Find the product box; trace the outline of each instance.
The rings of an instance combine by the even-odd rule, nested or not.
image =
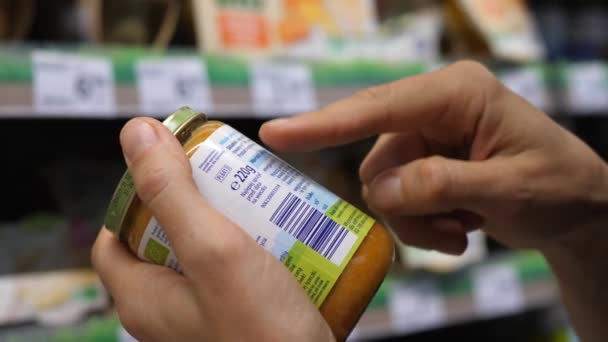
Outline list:
[[[465,27],[457,30],[464,32],[468,32],[467,36],[474,37],[480,35],[487,45],[491,54],[495,57],[522,62],[544,58],[545,52],[533,19],[525,2],[518,0],[451,0],[447,3],[453,3],[455,8],[462,13],[462,25],[471,26],[471,29]]]
[[[197,35],[197,42],[200,48],[206,52],[249,52],[268,53],[274,51],[278,45],[278,35],[275,27],[278,19],[280,0],[275,0],[192,0],[192,7]]]
[[[11,325],[32,322],[50,326],[66,325],[75,323],[86,317],[89,313],[102,311],[109,307],[110,299],[97,276],[92,270],[81,269],[33,273],[0,276],[0,325]]]
[[[282,53],[296,45],[306,44],[316,40],[337,37],[355,37],[368,35],[376,31],[376,16],[373,1],[368,0],[228,0],[192,0],[199,47],[206,52],[219,53],[229,52],[244,53]]]
[[[132,0],[128,1],[120,0],[79,0],[79,10],[85,14],[86,30],[91,40],[96,43],[112,44],[149,45],[158,48],[166,48],[173,36],[179,19],[181,4],[180,0]]]

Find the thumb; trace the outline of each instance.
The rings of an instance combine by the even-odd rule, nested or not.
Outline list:
[[[374,178],[367,186],[366,199],[370,207],[381,213],[396,215],[426,215],[449,212],[458,209],[469,210],[475,212],[483,212],[484,207],[488,206],[490,201],[495,198],[497,179],[501,173],[501,164],[497,161],[464,161],[434,156],[427,158],[419,159],[404,165],[386,170]]]
[[[181,145],[166,127],[156,120],[149,118],[136,118],[129,121],[121,131],[120,138],[123,150],[139,199],[158,221],[167,235],[172,247],[186,274],[194,275],[201,274],[200,270],[213,265],[219,254],[220,258],[232,244],[243,240],[244,232],[209,205],[202,197],[193,179],[191,166]]]

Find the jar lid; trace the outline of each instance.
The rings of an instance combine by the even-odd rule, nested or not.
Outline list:
[[[136,195],[135,186],[132,178],[128,170],[120,180],[110,202],[104,221],[105,227],[119,236],[125,219]],[[185,143],[194,129],[207,121],[206,115],[202,113],[198,113],[188,107],[182,107],[175,112],[162,122],[177,137],[181,144]]]

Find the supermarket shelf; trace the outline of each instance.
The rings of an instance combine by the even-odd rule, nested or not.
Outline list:
[[[197,72],[204,75],[194,80],[196,91],[200,91],[192,100],[197,101],[208,90],[211,101],[200,109],[220,117],[267,116],[282,115],[319,107],[351,94],[355,91],[364,87],[423,72],[426,68],[420,63],[387,64],[368,61],[330,61],[307,63],[290,60],[248,60],[236,57],[201,55],[192,50],[172,50],[162,55],[157,50],[122,48],[66,48],[50,49],[23,48],[0,50],[0,117],[52,117],[56,116],[97,117],[126,117],[145,111],[146,105],[138,77],[144,77],[138,68],[142,62],[157,62],[161,63],[148,68],[163,68],[165,83],[187,81],[192,83],[192,75]],[[35,54],[46,54],[59,53],[63,56],[76,57],[76,61],[65,61],[63,67],[72,72],[79,67],[74,65],[89,59],[108,61],[111,65],[111,80],[114,96],[112,104],[106,104],[111,110],[96,112],[92,110],[69,110],[72,114],[44,109],[40,110],[42,104],[36,103],[41,87],[56,88],[63,75],[56,75],[52,82],[45,83],[37,80],[42,79]],[[265,85],[272,87],[272,93],[261,94],[265,99],[257,101],[250,88],[260,88]],[[179,99],[169,97],[167,107],[175,109]],[[182,104],[199,109],[195,104],[188,102],[187,96]],[[299,98],[302,91],[313,92],[309,97]],[[191,67],[194,62],[203,66],[199,71]],[[145,112],[150,115],[167,115],[166,111],[155,113]],[[261,68],[261,76],[251,76]],[[104,71],[92,70],[98,74]]]
[[[400,276],[393,275],[386,279],[376,296],[362,317],[350,340],[397,337],[470,322],[496,318],[518,314],[529,310],[551,306],[559,303],[557,286],[546,263],[540,255],[534,252],[516,252],[493,258],[454,274],[439,275],[435,274],[415,274]],[[512,269],[516,276],[514,281],[504,277],[504,270]],[[475,279],[475,273],[485,271],[483,283]],[[500,271],[494,273],[492,269]]]
[[[79,118],[112,117],[126,118],[141,114],[156,116],[163,116],[171,113],[144,113],[138,104],[137,91],[133,86],[116,86],[116,115],[110,115],[96,112],[73,114],[51,113],[37,114],[33,102],[33,93],[30,85],[14,84],[0,84],[0,118],[15,118],[75,117]],[[231,118],[254,117],[268,117],[274,115],[255,114],[248,88],[226,87],[212,87],[211,92],[214,103],[213,108],[210,112],[203,109],[203,111],[211,113],[214,117]],[[349,86],[347,87],[336,87],[319,89],[315,92],[318,106],[323,106],[350,95],[365,86]],[[276,113],[278,115],[291,113]]]
[[[456,273],[434,274],[409,273],[401,276],[393,273],[384,282],[349,339],[353,341],[404,336],[443,327],[452,326],[473,321],[506,317],[539,308],[549,307],[558,303],[558,292],[550,271],[543,258],[535,252],[510,252],[506,254],[492,257],[485,261]],[[57,327],[36,325],[28,325],[5,328],[0,334],[0,340],[6,339],[34,341],[59,340],[73,341],[82,340],[115,341],[120,325],[115,315],[111,314],[93,317],[70,326]],[[515,277],[513,282],[495,272],[491,269],[512,270]],[[513,302],[513,289],[521,289],[521,300]],[[475,273],[484,271],[484,285],[475,280]],[[416,296],[414,301],[408,294]],[[509,297],[511,301],[504,300]]]
[[[173,50],[163,53],[156,50],[125,48],[96,48],[78,47],[64,48],[6,47],[0,51],[0,118],[59,117],[129,117],[139,113],[157,116],[164,116],[180,105],[188,105],[217,117],[272,117],[312,110],[349,95],[362,88],[422,73],[436,68],[442,63],[399,63],[374,60],[343,60],[301,61],[281,59],[259,60],[213,55],[201,55],[192,50]],[[566,63],[518,65],[507,65],[496,62],[487,63],[509,87],[549,113],[569,113],[573,115],[595,115],[608,112],[608,65],[600,60],[583,63]],[[106,97],[101,96],[96,104],[78,102],[77,94],[69,94],[61,107],[43,100],[58,95],[57,90],[76,88],[75,83],[86,72],[108,80],[104,84]],[[57,63],[65,70],[53,73],[48,66],[48,55],[58,54]],[[46,68],[40,65],[46,61]],[[172,94],[181,91],[180,96]]]

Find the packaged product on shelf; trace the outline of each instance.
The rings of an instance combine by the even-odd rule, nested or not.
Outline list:
[[[167,47],[175,31],[180,14],[180,0],[80,0],[82,8],[87,11],[88,15],[89,28],[93,41],[97,43],[113,44],[150,45],[159,48]]]
[[[30,38],[35,41],[45,41],[78,43],[82,42],[98,44],[125,44],[166,48],[173,37],[179,19],[182,0],[57,0],[55,1],[37,1],[34,7],[35,17]]]
[[[440,41],[443,24],[441,8],[436,1],[379,1],[377,11],[366,2],[358,2],[362,8],[369,8],[365,23],[362,19],[359,24],[363,29],[356,31],[337,32],[339,34],[331,34],[314,26],[307,28],[302,39],[296,40],[289,44],[282,44],[282,54],[298,58],[315,59],[349,59],[366,58],[391,62],[416,61],[434,61],[440,58]]]
[[[472,50],[459,52],[469,54],[482,52],[487,49],[494,57],[522,62],[541,59],[545,54],[545,50],[536,28],[534,20],[525,3],[520,0],[450,0],[446,2],[446,14],[452,33],[452,44],[457,46],[463,42]],[[453,37],[461,33],[464,37]]]
[[[32,213],[18,222],[0,224],[0,276],[5,274],[31,272],[70,267],[72,262],[67,222],[63,217],[55,215],[42,213]]]
[[[214,0],[204,1],[192,0],[192,5],[198,44],[203,51],[214,53],[232,52],[255,53],[268,53],[275,52],[278,47],[278,33],[276,29],[280,7],[280,0],[254,0],[246,1]]]
[[[0,276],[0,325],[34,322],[47,325],[59,325],[72,324],[84,318],[87,314],[106,309],[109,305],[109,298],[96,274],[90,270],[67,270],[50,272]]]
[[[16,41],[24,38],[24,36],[30,31],[33,12],[32,0],[0,0],[0,41]]]
[[[92,32],[89,12],[84,6],[86,0],[61,0],[47,1],[37,0],[33,6],[34,18],[28,39],[33,41],[70,43],[83,41],[88,42],[92,40]]]
[[[300,43],[309,40],[316,30],[330,37],[360,37],[376,33],[377,25],[374,1],[368,0],[287,0],[282,2],[281,16],[278,26],[282,45],[287,48],[291,45]]]
[[[476,264],[482,261],[488,255],[485,234],[479,231],[476,231],[468,234],[468,245],[466,250],[461,256],[455,256],[433,251],[425,250],[409,246],[399,243],[397,249],[403,262],[404,267],[411,270],[422,269],[434,272],[444,273],[457,271],[467,266]]]
[[[366,36],[376,31],[376,18],[373,1],[369,0],[268,0],[234,1],[227,0],[203,1],[192,0],[199,45],[203,51],[215,53],[230,52],[253,53],[279,53],[297,45],[314,45],[321,35],[323,42],[330,37],[351,37]]]
[[[393,241],[385,228],[364,213],[316,183],[233,128],[219,121],[207,121],[206,117],[183,107],[163,122],[178,137],[190,159],[194,179],[201,193],[213,207],[237,224],[259,244],[281,261],[297,278],[312,301],[317,306],[338,339],[345,338],[352,329],[383,279],[393,260]],[[179,263],[161,226],[136,196],[132,179],[127,172],[119,184],[109,207],[105,223],[132,252],[144,260],[180,270]],[[312,280],[313,286],[304,286]]]

